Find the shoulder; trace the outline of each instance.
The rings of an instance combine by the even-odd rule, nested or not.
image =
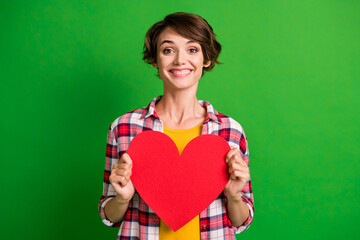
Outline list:
[[[138,125],[142,118],[146,110],[146,106],[142,108],[136,109],[128,112],[120,116],[113,121],[110,126],[112,132],[116,131],[121,127],[130,128],[131,126]]]
[[[218,113],[218,117],[221,121],[221,125],[219,133],[221,133],[219,135],[224,137],[229,143],[232,146],[238,147],[243,153],[247,153],[248,151],[248,147],[247,140],[244,129],[240,123],[231,117],[227,115],[220,113]]]
[[[226,129],[226,130],[242,135],[240,134],[244,134],[244,130],[241,124],[237,121],[231,117],[227,115],[220,113],[216,114],[221,122],[221,129]]]
[[[200,104],[204,107],[206,107],[207,113],[207,118],[212,120],[220,124],[220,128],[223,130],[231,131],[236,132],[240,134],[244,132],[243,128],[242,127],[239,122],[238,122],[234,119],[228,115],[226,115],[217,111],[211,103],[205,100],[200,100]]]

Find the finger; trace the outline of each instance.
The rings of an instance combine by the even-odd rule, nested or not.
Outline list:
[[[131,165],[132,167],[132,161],[129,155],[130,154],[124,153],[121,157],[119,161],[119,163],[126,163]]]
[[[238,178],[233,172],[230,176],[230,179],[233,180],[237,180]]]
[[[116,169],[118,170],[114,171],[114,174],[118,176],[122,176],[126,178],[127,181],[129,181],[131,176],[132,172],[131,170],[122,170]]]
[[[112,175],[116,175],[116,172],[118,168],[118,164],[117,164],[115,165],[114,165],[111,171],[110,178]]]
[[[229,173],[231,173],[236,170],[241,171],[245,171],[248,169],[244,169],[246,168],[240,164],[236,162],[232,162],[234,163],[229,164]]]
[[[241,157],[239,152],[236,152],[232,155],[231,156],[227,163],[228,163],[229,166],[234,163],[238,163],[239,164],[244,165],[242,164],[243,160]]]
[[[227,164],[231,158],[238,153],[240,153],[238,149],[236,148],[232,148],[227,154],[225,159],[226,161]]]
[[[243,152],[239,149],[240,148],[232,147],[232,149],[237,149],[240,153],[240,155],[243,155]]]
[[[240,164],[241,166],[246,167],[248,168],[248,164],[245,161],[241,156],[242,155],[236,154],[235,155],[234,154],[230,160],[229,160],[228,164],[230,167],[230,165],[233,161]]]
[[[127,163],[121,163],[117,168],[117,169],[122,170],[131,170],[132,169],[132,165],[131,165]]]
[[[119,182],[121,186],[121,187],[125,187],[127,185],[128,181],[126,178],[127,177],[121,177]]]
[[[119,164],[115,164],[112,168],[112,170],[119,169],[127,170],[132,168],[132,165],[127,163],[117,163]]]
[[[236,170],[230,173],[230,178],[231,180],[235,180],[239,179],[238,174],[238,170]]]
[[[242,151],[239,151],[241,150],[235,147],[231,147],[231,149],[228,153],[228,154],[233,151],[238,152],[239,152],[241,157],[242,157],[243,154]]]
[[[244,167],[240,165],[236,165],[229,167],[228,172],[229,170],[229,174],[231,174],[236,171],[242,173],[250,174],[249,173],[249,169],[246,167]]]
[[[246,181],[248,181],[250,177],[250,175],[248,171],[238,170],[233,171],[230,175],[230,178],[234,180],[238,179]]]
[[[127,185],[128,181],[126,178],[127,177],[114,175],[112,178],[111,184],[112,182],[112,184],[116,183],[114,184],[118,184],[122,187],[125,187]]]
[[[113,169],[115,170],[111,173],[118,176],[126,176],[129,174],[127,172],[130,170],[118,169]]]

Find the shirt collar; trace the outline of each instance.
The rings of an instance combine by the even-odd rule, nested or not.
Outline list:
[[[206,123],[211,120],[220,124],[221,123],[221,119],[218,112],[217,112],[211,104],[210,102],[203,100],[198,100],[199,103],[207,110],[207,114],[206,119],[204,123]],[[156,114],[155,107],[156,103],[160,100],[162,96],[158,96],[154,98],[145,109],[140,119],[145,118],[151,117],[152,116],[156,118],[157,119],[159,119],[158,115]]]

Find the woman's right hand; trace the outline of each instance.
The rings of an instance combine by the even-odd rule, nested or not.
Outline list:
[[[133,196],[135,192],[135,189],[130,179],[130,178],[132,174],[132,161],[130,157],[127,153],[124,153],[119,160],[117,164],[114,165],[110,175],[109,180],[117,194],[116,198],[118,202],[122,203],[126,203],[130,201]]]

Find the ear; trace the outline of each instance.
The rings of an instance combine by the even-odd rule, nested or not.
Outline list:
[[[151,63],[151,64],[154,68],[158,68],[158,64],[154,62]]]
[[[208,62],[204,64],[204,66],[205,68],[209,66],[210,66],[211,62],[210,59]]]

